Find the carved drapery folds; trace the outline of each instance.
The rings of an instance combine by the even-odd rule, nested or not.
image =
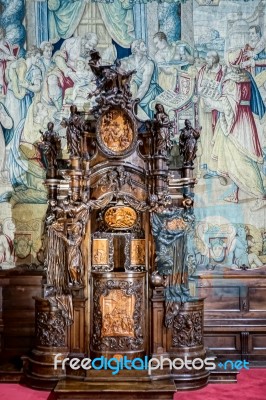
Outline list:
[[[151,220],[152,232],[155,240],[156,250],[156,259],[158,274],[166,278],[164,292],[166,304],[165,323],[166,327],[173,327],[174,319],[179,313],[180,306],[189,299],[188,273],[187,256],[187,234],[193,229],[194,216],[190,209],[186,210],[177,208],[172,210],[168,209],[161,213],[151,213]]]
[[[84,122],[82,118],[79,114],[75,105],[70,106],[70,115],[68,119],[64,118],[61,124],[64,127],[66,127],[67,146],[70,157],[81,157],[82,155],[82,144],[81,140],[83,131],[84,129],[84,125],[83,127]]]
[[[54,130],[54,124],[50,121],[47,126],[47,131],[44,132],[40,131],[42,136],[41,141],[38,145],[42,158],[42,162],[45,168],[47,168],[47,177],[52,178],[56,178],[57,158],[61,151],[61,140],[58,134]]]
[[[165,113],[164,108],[161,104],[156,104],[155,109],[156,109],[155,118],[155,123],[154,125],[156,134],[155,149],[155,154],[160,154],[167,157],[169,154],[172,147],[171,136],[171,132],[172,124],[167,114]]]

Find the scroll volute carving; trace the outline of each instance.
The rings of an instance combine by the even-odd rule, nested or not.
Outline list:
[[[114,199],[118,199],[120,198],[126,201],[132,207],[139,209],[138,203],[143,203],[147,201],[148,193],[146,183],[146,178],[143,172],[136,171],[130,166],[119,165],[114,167],[108,166],[108,169],[92,172],[90,179],[91,181],[91,196],[95,198],[106,196],[112,193]],[[129,202],[132,200],[133,204]]]

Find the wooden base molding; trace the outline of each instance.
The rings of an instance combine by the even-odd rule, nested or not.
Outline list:
[[[132,382],[121,382],[117,383],[105,382],[79,382],[71,380],[65,380],[58,382],[54,390],[57,400],[101,400],[116,400],[120,398],[124,400],[152,400],[156,399],[161,400],[172,400],[176,389],[175,385],[173,380],[164,380],[144,382],[136,381],[134,385]]]

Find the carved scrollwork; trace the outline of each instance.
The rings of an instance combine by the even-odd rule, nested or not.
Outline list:
[[[127,185],[133,190],[137,189],[133,182],[131,173],[125,170],[124,166],[120,166],[108,171],[105,175],[98,180],[96,182],[92,187],[93,188],[98,188],[99,186],[104,190],[110,190],[114,192],[115,193],[120,191],[121,190],[123,186]]]
[[[149,198],[149,206],[150,204],[149,211],[152,212],[164,212],[162,211],[168,207],[172,202],[171,196],[166,192],[163,193],[158,195],[155,194],[151,194]]]
[[[132,271],[137,272],[141,272],[145,271],[146,267],[145,269],[145,265],[130,265],[124,269],[129,272]]]
[[[124,200],[137,211],[145,211],[149,209],[149,208],[148,204],[144,201],[142,201],[142,202],[133,197],[129,195],[124,195]]]
[[[64,317],[60,311],[51,312],[47,312],[39,311],[36,317],[36,338],[40,345],[46,346],[61,347],[66,345],[65,341],[66,341],[65,335],[66,321]]]
[[[181,313],[177,315],[174,319],[173,323],[173,327],[172,346],[175,347],[187,347],[198,346],[203,344],[203,334],[202,330],[203,328],[202,319],[203,317],[201,312],[194,312],[185,314],[181,312]]]
[[[108,280],[105,282],[95,280],[93,289],[94,315],[94,319],[92,339],[92,349],[97,351],[102,350],[117,350],[121,351],[136,350],[142,350],[144,342],[143,333],[143,315],[142,311],[143,305],[143,281],[139,279],[132,282],[133,281]],[[113,334],[109,336],[106,335],[103,323],[105,319],[106,315],[105,316],[101,305],[103,298],[109,296],[112,291],[120,291],[122,296],[127,298],[133,305],[132,315],[125,314],[125,318],[121,312],[121,332],[119,335],[119,326],[117,330],[113,329]],[[123,318],[128,321],[127,323],[127,327],[130,331],[128,335],[123,334]],[[120,313],[114,310],[113,309],[112,318],[117,324],[116,315]]]

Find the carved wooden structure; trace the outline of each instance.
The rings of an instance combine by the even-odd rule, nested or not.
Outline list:
[[[70,110],[70,117],[62,122],[66,129],[69,158],[69,167],[58,169],[53,150],[59,152],[57,137],[50,123],[41,147],[47,171],[46,185],[48,190],[49,204],[45,225],[46,241],[46,281],[43,297],[36,297],[36,343],[31,355],[25,362],[25,371],[33,386],[53,386],[55,381],[78,376],[83,381],[106,384],[115,378],[108,371],[82,370],[72,371],[67,362],[65,369],[54,369],[53,361],[55,354],[62,353],[58,359],[89,356],[91,359],[101,357],[121,359],[124,355],[130,360],[147,356],[175,358],[179,357],[191,360],[205,357],[203,334],[203,299],[191,296],[189,285],[189,274],[186,246],[188,236],[193,230],[193,188],[195,181],[192,175],[197,132],[187,125],[185,129],[193,143],[184,141],[185,147],[183,165],[180,169],[169,170],[172,125],[162,105],[156,104],[154,120],[141,122],[135,113],[137,102],[132,100],[128,84],[132,73],[124,73],[119,66],[104,67],[92,62],[91,66],[98,79],[97,104],[89,114],[79,114],[74,104]],[[153,397],[156,390],[158,398],[170,398],[176,389],[189,389],[207,385],[209,374],[204,368],[191,370],[185,368],[177,371],[165,367],[152,373],[121,370],[115,381],[136,380],[145,386],[145,398]],[[60,398],[65,398],[61,382],[56,390]],[[154,383],[157,379],[163,379],[161,386]],[[93,392],[86,395],[95,398]]]

